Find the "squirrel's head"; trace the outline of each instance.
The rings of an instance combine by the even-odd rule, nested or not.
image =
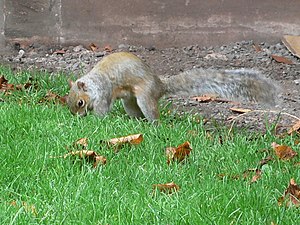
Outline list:
[[[74,81],[69,81],[70,90],[69,94],[67,98],[67,103],[70,110],[73,115],[77,115],[84,116],[86,115],[88,110],[89,110],[89,106],[90,98],[87,92],[86,84],[83,82],[79,81],[73,82]]]

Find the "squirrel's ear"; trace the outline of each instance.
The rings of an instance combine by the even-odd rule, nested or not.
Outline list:
[[[84,82],[80,81],[77,82],[78,89],[80,89],[84,91],[87,91],[86,84]]]
[[[71,88],[73,86],[74,82],[72,80],[68,80],[69,87]]]

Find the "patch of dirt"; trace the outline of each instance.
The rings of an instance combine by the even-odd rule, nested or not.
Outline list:
[[[238,104],[233,102],[221,101],[211,101],[202,103],[191,98],[172,97],[166,98],[172,102],[172,106],[179,112],[191,111],[200,115],[207,119],[208,123],[213,124],[216,122],[230,126],[235,125],[261,131],[265,131],[266,126],[271,126],[275,121],[277,125],[277,131],[284,131],[290,128],[290,126],[298,120],[300,116],[300,59],[292,55],[281,42],[274,45],[266,43],[255,43],[252,41],[243,41],[220,46],[202,47],[196,45],[179,48],[174,48],[158,49],[152,46],[148,47],[138,47],[121,44],[114,51],[130,51],[137,55],[147,62],[153,69],[158,74],[162,76],[171,76],[180,72],[194,68],[234,69],[245,68],[250,68],[259,70],[266,76],[272,79],[282,87],[282,92],[280,96],[282,103],[271,110],[257,104],[243,102]],[[16,43],[13,51],[1,57],[1,61],[17,69],[33,69],[46,70],[51,73],[62,71],[67,74],[74,73],[78,76],[82,75],[93,67],[107,52],[108,48],[99,49],[95,52],[83,46],[55,47],[48,47],[39,45],[21,46]],[[229,109],[233,107],[250,109],[254,111],[243,114],[236,113]],[[284,61],[283,63],[275,60],[276,56],[280,56]]]

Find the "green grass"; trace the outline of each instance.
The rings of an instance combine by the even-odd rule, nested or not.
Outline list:
[[[289,145],[299,153],[299,145],[295,147],[293,136],[280,139],[270,134],[249,134],[245,132],[232,132],[229,136],[227,128],[217,127],[208,135],[205,127],[190,115],[180,117],[163,110],[160,125],[156,126],[143,121],[128,118],[118,102],[108,116],[101,119],[91,114],[84,118],[73,117],[65,106],[46,102],[38,103],[48,90],[64,95],[68,91],[67,78],[62,75],[51,76],[40,72],[12,72],[9,68],[1,67],[0,71],[12,84],[24,83],[32,76],[36,81],[36,88],[12,92],[11,96],[0,92],[0,218],[1,224],[272,224],[297,224],[299,220],[299,209],[294,207],[278,207],[277,200],[283,193],[292,177],[300,183],[300,169],[293,164],[299,159],[286,162],[275,159],[263,167],[262,178],[255,183],[250,183],[252,175],[243,180],[242,175],[245,170],[256,167],[261,159],[272,153],[270,143],[274,141]],[[88,149],[94,150],[107,158],[107,165],[100,165],[95,170],[89,162],[51,157],[64,155],[67,151],[65,146],[70,146],[74,141],[83,137],[88,137],[89,141]],[[138,146],[126,146],[117,153],[99,143],[103,140],[142,132],[145,140]],[[193,148],[188,161],[183,164],[173,163],[168,166],[166,162],[165,147],[178,145],[188,140]],[[152,184],[173,182],[180,186],[180,191],[170,195],[152,191]],[[219,141],[220,136],[224,139],[222,145]],[[261,150],[269,148],[271,153]],[[238,174],[240,179],[232,179]]]

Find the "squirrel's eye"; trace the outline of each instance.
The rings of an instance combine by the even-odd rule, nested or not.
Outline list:
[[[84,100],[80,99],[77,103],[78,107],[83,107],[84,105]]]

